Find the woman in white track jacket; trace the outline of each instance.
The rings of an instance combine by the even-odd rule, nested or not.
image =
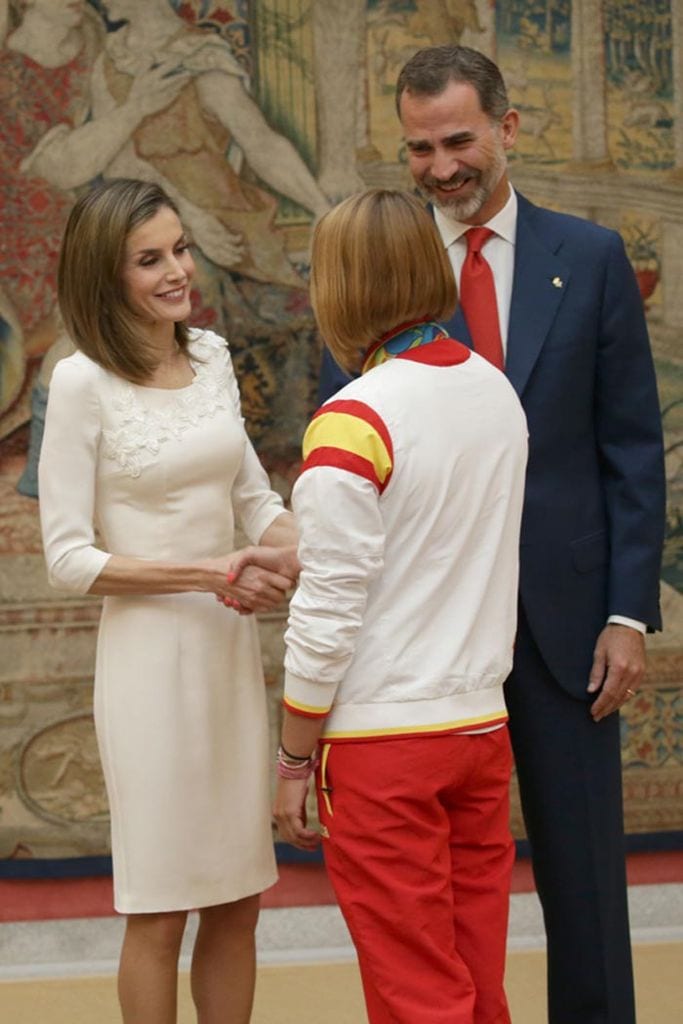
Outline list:
[[[508,823],[509,748],[502,685],[511,668],[516,619],[518,544],[527,446],[526,421],[514,391],[501,372],[447,334],[435,321],[450,317],[457,297],[450,264],[429,215],[415,198],[399,191],[373,190],[347,199],[319,222],[313,244],[312,301],[321,331],[338,363],[361,374],[318,410],[305,435],[303,470],[292,495],[300,532],[301,577],[291,605],[287,642],[284,716],[276,815],[283,839],[309,849],[320,837],[305,825],[304,803],[309,776],[315,766],[326,863],[357,949],[371,1024],[505,1024],[509,1019],[503,985],[509,880],[514,854]]]

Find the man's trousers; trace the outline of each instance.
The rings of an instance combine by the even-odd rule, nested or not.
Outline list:
[[[635,1024],[635,1015],[625,871],[619,725],[616,712],[596,724],[590,714],[590,702],[578,700],[564,691],[550,673],[539,652],[522,611],[517,638],[513,671],[506,684],[506,699],[526,827],[532,849],[536,885],[543,908],[548,942],[548,1024]]]

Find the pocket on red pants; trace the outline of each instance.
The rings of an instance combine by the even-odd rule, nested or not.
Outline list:
[[[332,821],[334,816],[333,805],[333,790],[330,765],[330,756],[332,749],[332,743],[322,743],[320,751],[320,762],[316,775],[316,788],[318,807],[318,814],[323,838],[329,838]]]

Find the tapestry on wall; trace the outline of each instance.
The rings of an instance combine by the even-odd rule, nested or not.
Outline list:
[[[625,239],[647,309],[658,375],[667,447],[669,518],[663,577],[665,632],[651,640],[647,684],[622,717],[627,827],[635,833],[683,829],[683,745],[680,737],[683,642],[683,414],[680,332],[683,327],[683,74],[683,0],[497,0],[134,0],[32,1],[0,0],[0,192],[0,638],[0,858],[51,858],[107,853],[108,819],[91,719],[92,671],[98,602],[54,593],[46,585],[38,528],[36,466],[50,375],[56,360],[71,350],[56,307],[56,267],[61,233],[74,199],[98,181],[121,176],[154,178],[176,198],[193,240],[197,269],[192,320],[228,337],[239,378],[247,426],[276,487],[287,497],[298,468],[300,438],[314,406],[320,351],[307,295],[310,225],[336,200],[368,184],[410,187],[394,104],[394,84],[401,65],[421,46],[451,41],[478,47],[499,61],[521,119],[521,134],[510,164],[514,182],[530,199],[616,227]],[[278,722],[283,617],[271,616],[261,623],[273,734]],[[199,98],[197,80],[210,75],[214,87]],[[522,835],[518,804],[512,825]]]

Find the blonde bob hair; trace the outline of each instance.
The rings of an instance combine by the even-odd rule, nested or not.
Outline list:
[[[69,216],[62,242],[58,270],[58,301],[66,329],[77,347],[96,363],[124,378],[142,384],[156,368],[158,358],[145,347],[139,319],[127,301],[123,280],[123,270],[126,242],[132,231],[155,215],[163,207],[178,213],[176,205],[158,184],[130,179],[113,179],[103,185],[97,186],[78,199]],[[183,322],[175,323],[175,338],[181,349],[186,350],[189,342],[189,330]]]
[[[361,356],[373,342],[402,324],[427,319],[448,320],[456,308],[457,291],[452,269],[441,239],[432,218],[420,202],[407,192],[390,189],[372,189],[349,197],[322,217],[315,229],[312,244],[311,302],[322,335],[337,363],[349,372],[357,371]]]

